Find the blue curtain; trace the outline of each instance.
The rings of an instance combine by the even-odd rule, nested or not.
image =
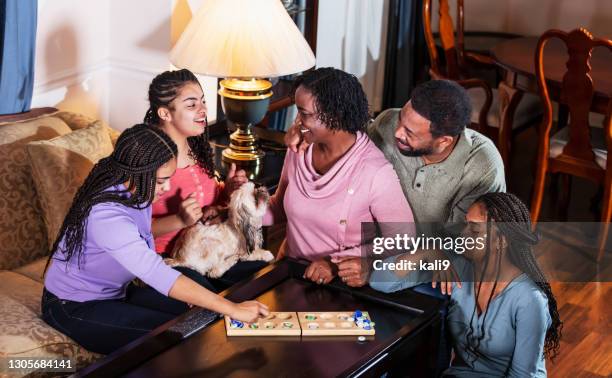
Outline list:
[[[24,112],[30,110],[34,81],[34,71],[37,16],[37,0],[0,0],[0,114],[8,114]]]
[[[390,0],[388,19],[387,45],[385,65],[385,74],[383,96],[383,109],[401,107],[409,100],[412,89],[419,83],[427,79],[427,66],[428,58],[424,35],[422,15],[423,0]]]

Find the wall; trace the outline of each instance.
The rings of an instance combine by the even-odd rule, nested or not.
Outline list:
[[[37,38],[35,80],[33,107],[54,106],[64,110],[71,110],[104,120],[119,131],[141,121],[147,109],[147,87],[155,75],[172,68],[167,56],[171,46],[170,40],[171,20],[176,2],[164,0],[115,0],[93,1],[71,0],[40,0]],[[216,113],[216,78],[198,77],[204,87],[210,116],[208,121],[214,121]],[[204,0],[194,0],[187,3],[194,12]]]
[[[36,49],[35,80],[32,107],[55,106],[61,109],[77,111],[97,118],[108,119],[109,109],[108,67],[106,61],[109,54],[109,35],[108,31],[109,5],[106,1],[88,2],[86,6],[80,0],[38,0],[38,19]]]

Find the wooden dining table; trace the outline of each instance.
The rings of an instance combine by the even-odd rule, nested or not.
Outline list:
[[[504,41],[491,48],[491,55],[497,65],[504,70],[504,78],[499,87],[499,97],[501,114],[499,148],[504,161],[508,161],[513,120],[516,109],[522,97],[525,92],[538,93],[537,83],[535,71],[535,54],[538,41],[538,37],[523,37]],[[612,54],[604,48],[597,48],[592,51],[591,62],[591,75],[594,86],[594,97],[592,103],[591,111],[596,113],[605,114],[608,108],[608,103],[612,97]],[[566,46],[561,40],[553,39],[548,42],[544,50],[544,70],[550,95],[553,101],[559,101],[562,80],[567,70],[566,65],[568,57]]]

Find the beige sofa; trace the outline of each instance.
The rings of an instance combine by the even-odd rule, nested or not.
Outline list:
[[[41,318],[40,300],[43,287],[43,272],[52,238],[48,235],[56,233],[78,184],[97,160],[109,151],[108,143],[114,143],[119,133],[100,122],[74,113],[58,111],[23,121],[0,123],[0,358],[15,357],[69,357],[80,367],[86,366],[101,356],[88,351],[61,333],[50,327]],[[92,140],[91,135],[96,132],[98,140]],[[41,185],[40,180],[47,180],[46,185]],[[98,147],[99,143],[104,143],[104,148]]]

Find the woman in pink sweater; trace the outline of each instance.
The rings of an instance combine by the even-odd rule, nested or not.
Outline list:
[[[366,263],[362,263],[362,247],[367,241],[362,240],[361,229],[362,222],[413,222],[412,211],[404,196],[397,176],[391,165],[364,132],[369,118],[367,99],[360,84],[355,76],[333,68],[320,68],[309,72],[296,79],[294,96],[298,112],[295,122],[300,128],[304,141],[310,144],[306,151],[296,153],[288,149],[278,188],[271,200],[268,212],[264,218],[264,224],[287,222],[287,237],[281,254],[310,261],[305,277],[320,284],[329,283],[337,274],[350,286],[361,286],[366,283],[369,274]]]

